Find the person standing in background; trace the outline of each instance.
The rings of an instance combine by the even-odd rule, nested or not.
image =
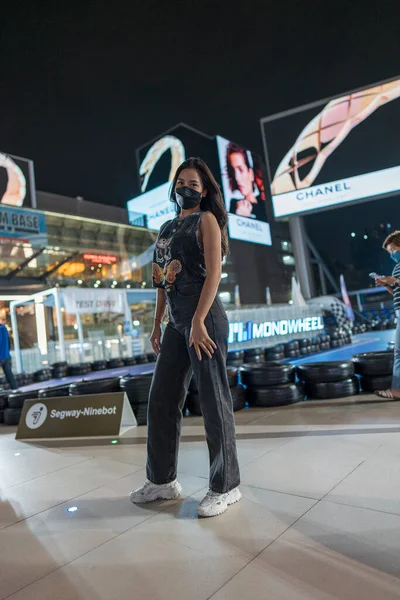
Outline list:
[[[400,230],[397,230],[388,236],[383,243],[383,247],[390,255],[395,264],[392,276],[381,276],[376,279],[376,284],[385,286],[388,291],[393,295],[394,307],[397,319],[397,324],[395,338],[394,361],[392,385],[392,389],[376,391],[376,395],[382,398],[393,399],[400,399]]]
[[[0,363],[7,381],[13,391],[18,388],[16,380],[12,371],[12,363],[11,359],[10,350],[9,336],[8,331],[4,323],[4,321],[0,321]]]

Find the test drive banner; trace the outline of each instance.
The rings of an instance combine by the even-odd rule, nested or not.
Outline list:
[[[83,314],[104,313],[108,312],[117,313],[124,313],[123,292],[119,290],[103,289],[92,290],[88,289],[68,288],[63,291],[63,296],[65,309],[68,314]]]

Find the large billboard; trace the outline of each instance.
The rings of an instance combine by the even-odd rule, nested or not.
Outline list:
[[[133,225],[145,227],[152,230],[158,230],[164,222],[176,216],[174,204],[170,201],[169,194],[170,186],[175,173],[180,164],[188,157],[198,156],[204,159],[214,173],[218,168],[218,162],[214,139],[188,126],[182,124],[175,127],[158,138],[146,144],[137,150],[137,157],[139,181],[141,194],[135,198],[128,201],[127,205],[129,222]]]
[[[274,214],[277,218],[300,213],[307,213],[351,202],[390,195],[400,191],[400,147],[395,133],[400,130],[400,78],[327,100],[262,119],[261,126],[269,173]]]
[[[215,138],[206,135],[187,125],[180,124],[144,145],[136,151],[140,191],[146,192],[158,187],[168,181],[172,181],[175,172],[179,165],[188,157],[201,157],[215,174],[218,170],[218,159],[215,144]]]
[[[171,182],[167,182],[147,192],[146,192],[127,202],[128,218],[131,225],[143,227],[152,230],[158,231],[163,223],[176,216],[174,205],[169,198],[169,193]]]
[[[165,221],[175,216],[175,205],[170,201],[169,194],[171,182],[178,166],[187,158],[193,156],[201,157],[208,165],[221,185],[229,215],[229,236],[233,239],[265,245],[272,245],[270,227],[267,221],[266,204],[264,181],[260,158],[249,151],[221,137],[213,138],[205,135],[185,125],[178,125],[164,135],[140,148],[137,152],[139,179],[141,194],[127,203],[129,221],[132,225],[145,227],[152,230],[158,230]]]
[[[33,162],[27,159],[10,155],[0,152],[0,204],[18,207],[36,207],[35,187]]]
[[[262,168],[260,159],[254,154],[239,145],[217,135],[217,144],[220,164],[222,185],[229,221],[229,234],[231,238],[266,245],[272,244],[270,227],[267,220],[265,188]]]

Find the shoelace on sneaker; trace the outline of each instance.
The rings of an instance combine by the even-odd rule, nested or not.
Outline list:
[[[152,483],[148,480],[146,480],[140,489],[141,493],[145,492],[151,484]]]
[[[209,490],[209,491],[206,496],[208,498],[211,500],[218,498],[219,498],[222,500],[224,500],[227,495],[228,494],[220,494],[216,492]]]

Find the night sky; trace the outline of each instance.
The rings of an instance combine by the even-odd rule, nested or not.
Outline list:
[[[1,40],[1,150],[35,160],[37,189],[122,205],[137,192],[135,149],[178,122],[185,122],[211,135],[217,133],[262,153],[259,119],[270,114],[398,75],[400,62],[399,3],[387,0],[379,6],[367,6],[367,2],[273,2],[259,1],[235,3],[160,1],[135,2],[126,9],[121,2],[84,1],[78,2],[20,2],[11,10],[2,9]]]

